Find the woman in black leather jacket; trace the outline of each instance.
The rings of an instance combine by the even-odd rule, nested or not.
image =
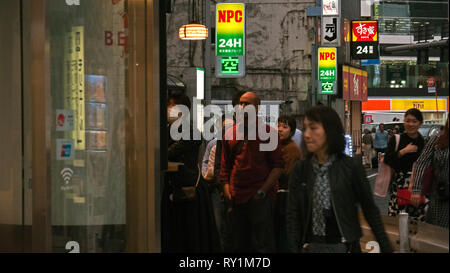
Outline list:
[[[364,215],[374,234],[382,252],[392,252],[392,248],[384,228],[378,208],[374,202],[372,192],[364,170],[362,164],[344,154],[345,144],[344,130],[338,114],[331,108],[323,106],[318,106],[307,110],[304,122],[304,128],[302,145],[303,152],[307,151],[305,160],[297,161],[293,169],[289,182],[289,190],[287,214],[287,224],[288,240],[291,252],[318,253],[334,253],[361,252],[359,241],[362,234],[358,216],[358,203],[361,207]]]

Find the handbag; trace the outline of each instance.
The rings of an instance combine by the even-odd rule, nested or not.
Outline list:
[[[193,201],[195,200],[197,195],[197,191],[196,191],[200,180],[201,172],[199,167],[197,164],[198,170],[198,177],[195,186],[193,186],[175,187],[173,190],[173,201],[176,202],[184,202]]]
[[[377,196],[381,197],[385,197],[387,193],[390,183],[392,176],[394,172],[390,166],[384,163],[384,159],[383,159],[379,162],[378,167],[378,175],[377,175],[374,187],[374,194]],[[395,153],[398,149],[398,147],[400,140],[400,135],[396,134],[395,135],[395,139],[396,143],[395,148]]]
[[[410,205],[412,193],[408,190],[410,189],[398,189],[397,192],[397,202],[399,206],[406,206]],[[421,195],[420,201],[421,205],[425,203],[425,199],[423,195]]]

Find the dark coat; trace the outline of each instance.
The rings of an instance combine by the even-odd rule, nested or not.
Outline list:
[[[372,230],[380,246],[382,252],[392,252],[392,248],[384,228],[381,218],[379,210],[374,201],[372,192],[364,170],[361,163],[345,155],[339,155],[335,161],[330,167],[329,174],[331,191],[332,205],[334,209],[340,231],[347,243],[359,243],[362,233],[358,216],[358,204],[360,204],[364,215]],[[297,161],[290,176],[287,215],[287,228],[288,240],[291,252],[300,252],[305,241],[307,232],[312,220],[312,202],[313,188],[315,177],[312,166],[311,159],[307,158],[306,160]]]
[[[188,186],[195,186],[199,176],[198,159],[198,154],[202,141],[190,140],[184,140],[174,141],[170,138],[168,150],[168,160],[174,162],[180,162],[184,164],[178,172],[167,173],[164,182],[161,206],[162,236],[162,253],[212,253],[220,251],[220,244],[219,237],[215,222],[212,205],[207,186],[201,174],[196,193],[196,199],[191,201],[177,202],[170,201],[170,196],[176,188]]]

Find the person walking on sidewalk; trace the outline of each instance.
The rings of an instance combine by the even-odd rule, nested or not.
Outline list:
[[[340,118],[334,109],[324,106],[317,106],[306,111],[305,115],[302,145],[307,152],[304,160],[297,161],[290,175],[287,214],[287,222],[288,240],[291,252],[316,253],[336,253],[361,252],[360,241],[362,235],[358,213],[359,204],[364,215],[374,234],[382,252],[387,253],[392,252],[392,248],[384,228],[378,208],[374,201],[372,192],[363,166],[360,161],[345,155],[345,143],[344,130]]]
[[[376,153],[375,157],[378,158],[378,153],[385,153],[387,147],[388,139],[388,132],[384,130],[384,124],[382,123],[379,124],[379,129],[375,134],[373,145],[375,149]],[[374,162],[376,165],[372,167],[377,168],[378,166],[378,160],[376,160]]]
[[[372,168],[372,147],[373,141],[372,136],[369,130],[367,129],[364,130],[364,135],[362,141],[363,150],[365,165],[369,165],[370,168]]]

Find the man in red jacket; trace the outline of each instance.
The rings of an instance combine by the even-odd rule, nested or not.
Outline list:
[[[273,221],[273,211],[276,194],[276,184],[284,166],[279,140],[274,150],[268,151],[261,150],[261,145],[270,142],[261,140],[261,135],[256,133],[256,139],[252,139],[251,129],[257,133],[261,126],[265,127],[266,132],[274,132],[278,141],[278,134],[275,129],[266,124],[260,119],[256,118],[256,123],[245,115],[245,119],[227,130],[223,144],[220,179],[224,186],[224,196],[233,203],[232,222],[234,248],[235,252],[259,252],[266,253],[275,251]],[[257,113],[260,100],[254,92],[247,92],[241,96],[239,104],[244,109],[250,105],[254,107]],[[248,129],[252,126],[257,127]]]

